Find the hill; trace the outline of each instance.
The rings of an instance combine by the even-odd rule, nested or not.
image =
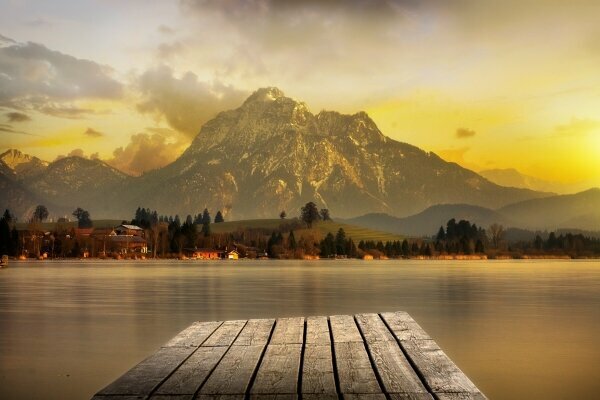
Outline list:
[[[348,223],[394,233],[412,236],[430,236],[435,234],[438,230],[440,226],[445,226],[448,220],[453,218],[457,220],[464,219],[485,228],[495,222],[508,226],[514,225],[507,217],[495,211],[483,207],[461,204],[447,204],[445,205],[438,205],[430,207],[422,212],[409,217],[399,218],[384,214],[369,214],[346,220]]]
[[[294,229],[297,237],[307,233],[312,233],[316,239],[320,239],[329,233],[335,234],[340,228],[344,229],[347,237],[352,238],[357,244],[360,240],[387,241],[403,240],[404,236],[356,225],[335,221],[322,221],[314,224],[313,229],[309,231],[304,226]],[[244,229],[254,229],[275,230],[283,224],[293,223],[293,220],[270,219],[256,219],[250,220],[230,221],[221,223],[211,224],[211,231],[215,233],[222,233],[233,232]]]
[[[590,230],[600,230],[600,188],[595,188],[580,193],[569,195],[558,195],[542,199],[538,199],[519,202],[501,208],[497,211],[504,215],[509,215],[513,221],[518,221],[519,227],[530,229],[542,229],[554,230],[560,228],[574,228]]]

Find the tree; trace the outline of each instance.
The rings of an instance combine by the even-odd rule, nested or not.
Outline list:
[[[7,218],[5,214],[0,220],[0,256],[7,254],[12,253],[11,244],[11,232],[9,223],[11,218]]]
[[[409,248],[409,244],[407,240],[405,239],[404,239],[401,246],[402,255],[405,257],[407,257],[408,256],[410,252]]]
[[[443,226],[440,226],[438,233],[436,237],[437,242],[438,241],[442,241],[446,239],[446,237]]]
[[[291,250],[296,250],[297,246],[297,244],[295,239],[294,230],[290,231],[288,238],[288,245]]]
[[[329,210],[327,209],[321,209],[320,211],[320,215],[322,220],[325,221],[331,220]]]
[[[489,228],[490,236],[490,238],[494,247],[494,248],[498,248],[500,243],[504,236],[504,230],[503,226],[497,223],[493,223]]]
[[[280,219],[285,219],[287,215],[285,211],[286,210],[282,210],[279,215]]]
[[[330,231],[326,236],[320,243],[320,253],[321,257],[327,258],[328,257],[334,254],[335,254],[335,239],[332,233]]]
[[[33,219],[38,222],[42,222],[48,218],[49,214],[47,209],[46,206],[42,205],[38,205],[35,210],[33,214]]]
[[[335,250],[336,254],[340,254],[341,255],[346,254],[346,237],[344,229],[340,227],[335,237]]]
[[[211,220],[211,218],[209,212],[207,208],[205,208],[202,215],[202,224],[210,224]]]
[[[6,209],[2,217],[9,225],[13,222],[15,221],[15,217],[12,215],[8,209]]]
[[[202,230],[201,230],[204,236],[204,237],[208,237],[211,235],[210,220],[208,222],[204,222],[202,225]]]
[[[301,220],[306,223],[306,224],[309,229],[312,228],[312,224],[320,219],[320,215],[317,207],[314,202],[308,202],[301,208],[300,217]]]
[[[73,211],[72,215],[76,217],[78,221],[78,228],[91,228],[93,225],[89,212],[79,207],[77,209]]]
[[[216,223],[220,223],[224,222],[224,219],[222,214],[220,210],[219,210],[216,215],[214,221]]]

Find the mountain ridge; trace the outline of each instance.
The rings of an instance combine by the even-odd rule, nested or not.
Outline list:
[[[60,160],[50,163],[42,173],[23,180],[29,190],[55,203],[69,207],[82,206],[96,218],[127,217],[139,206],[155,209],[164,214],[196,214],[206,207],[212,210],[222,210],[228,219],[239,219],[272,217],[282,210],[293,212],[308,201],[315,201],[319,207],[329,208],[333,216],[347,217],[368,211],[389,213],[398,216],[407,216],[421,211],[432,205],[443,203],[464,203],[497,208],[518,200],[542,197],[547,194],[523,189],[502,187],[457,164],[446,162],[435,154],[385,136],[365,111],[349,115],[326,110],[313,115],[305,103],[286,97],[281,90],[271,87],[257,90],[237,108],[221,112],[203,126],[188,148],[174,162],[138,177],[131,177],[98,162],[92,165],[81,160],[64,162],[78,165],[72,168],[58,168]]]

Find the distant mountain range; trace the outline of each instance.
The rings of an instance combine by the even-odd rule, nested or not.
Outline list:
[[[479,174],[492,182],[502,186],[521,188],[545,192],[552,192],[560,194],[572,194],[586,189],[593,186],[592,182],[587,182],[571,183],[571,184],[547,181],[524,174],[510,167],[509,169],[491,169],[479,171]]]
[[[508,205],[495,210],[487,208],[463,204],[449,204],[432,206],[420,213],[409,217],[401,218],[379,213],[368,214],[358,217],[344,220],[347,222],[372,229],[413,236],[430,236],[435,234],[440,226],[445,226],[448,220],[455,218],[456,220],[465,219],[482,227],[486,228],[493,223],[498,223],[504,226],[530,230],[548,230],[575,229],[593,231],[600,231],[600,189],[596,188],[571,195],[558,195],[542,198],[523,201]]]
[[[307,201],[315,201],[319,207],[329,208],[334,217],[350,217],[370,212],[385,213],[399,217],[418,213],[432,206],[442,204],[462,204],[497,209],[515,202],[545,197],[550,194],[524,189],[500,186],[469,170],[443,160],[435,154],[385,137],[365,112],[345,115],[332,111],[310,112],[304,103],[288,98],[278,88],[263,88],[253,93],[239,108],[221,113],[205,124],[188,149],[173,163],[138,177],[131,177],[98,160],[70,157],[47,163],[12,149],[0,156],[1,195],[0,206],[10,208],[22,219],[27,217],[36,204],[46,204],[53,216],[68,214],[76,207],[82,207],[90,211],[93,218],[131,218],[133,211],[139,206],[155,209],[164,214],[197,214],[207,207],[212,211],[223,210],[227,219],[265,218],[277,216],[282,209],[293,215]]]

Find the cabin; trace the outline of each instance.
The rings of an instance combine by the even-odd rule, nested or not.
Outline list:
[[[121,235],[111,235],[106,237],[107,241],[106,245],[106,249],[111,251],[123,254],[132,253],[139,253],[146,254],[148,251],[147,243],[145,239],[139,236]]]
[[[208,260],[222,259],[225,252],[221,250],[212,249],[208,248],[185,248],[184,251],[185,256],[196,259],[210,259]]]
[[[126,224],[122,224],[114,229],[116,235],[122,235],[135,236],[144,237],[144,230],[138,226],[134,225]]]
[[[92,227],[88,228],[74,228],[74,236],[77,238],[88,237],[94,233],[94,228]]]
[[[237,260],[239,259],[239,255],[238,251],[234,249],[226,253],[227,259],[233,260]]]

